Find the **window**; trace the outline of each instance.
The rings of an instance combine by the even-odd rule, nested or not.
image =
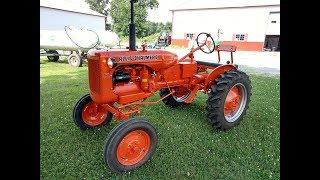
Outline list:
[[[194,35],[193,33],[186,33],[185,35],[185,39],[193,39]]]
[[[233,37],[233,41],[246,41],[247,39],[247,34],[234,34]]]
[[[236,34],[236,39],[240,41],[243,41],[245,37],[245,35],[243,34]]]

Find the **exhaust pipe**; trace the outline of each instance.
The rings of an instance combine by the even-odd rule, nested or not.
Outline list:
[[[135,31],[134,14],[134,3],[138,2],[138,0],[130,0],[130,21],[131,19],[129,26],[129,50],[134,51],[136,51],[136,42]]]

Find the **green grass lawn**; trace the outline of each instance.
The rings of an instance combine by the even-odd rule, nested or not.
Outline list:
[[[80,131],[73,122],[72,115],[73,105],[84,95],[88,93],[87,67],[75,68],[70,67],[65,61],[58,63],[52,63],[42,58],[40,62],[41,113],[40,132],[41,139],[40,144],[41,179],[167,179],[246,179],[279,179],[280,173],[280,142],[279,138],[280,114],[279,76],[250,75],[253,88],[251,102],[246,115],[240,125],[226,132],[217,132],[207,123],[205,108],[206,95],[199,93],[195,101],[187,107],[172,109],[161,103],[143,108],[141,116],[146,116],[156,129],[158,137],[158,145],[156,151],[151,160],[141,167],[131,172],[120,174],[110,172],[103,160],[103,147],[105,139],[110,131],[118,123],[114,121],[109,127],[85,131]],[[156,100],[160,96],[158,94],[150,99]]]

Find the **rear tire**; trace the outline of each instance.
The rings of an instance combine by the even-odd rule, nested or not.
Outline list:
[[[104,160],[106,164],[107,164],[111,171],[116,172],[120,172],[129,171],[137,168],[141,166],[147,162],[151,157],[154,153],[156,148],[157,142],[157,138],[155,130],[153,126],[143,118],[136,117],[131,119],[132,120],[125,121],[113,128],[106,139],[106,142],[104,148]]]
[[[172,108],[173,108],[186,105],[188,104],[181,100],[177,100],[177,98],[175,96],[171,95],[162,100],[164,103],[166,105]],[[161,88],[159,93],[161,98],[165,96],[170,93],[170,90],[167,88],[163,88],[162,90]]]
[[[243,72],[236,70],[232,70],[220,75],[220,77],[215,80],[215,84],[211,86],[211,90],[208,94],[207,106],[206,107],[207,113],[207,117],[209,122],[215,129],[225,131],[239,124],[246,112],[248,105],[250,101],[251,91],[251,82],[247,74]]]
[[[76,104],[73,111],[73,119],[76,125],[82,130],[92,129],[95,128],[103,126],[108,126],[111,121],[112,120],[113,114],[109,112],[105,113],[104,111],[101,111],[101,108],[98,104],[96,109],[94,107],[95,105],[91,98],[89,94],[87,94],[81,98]],[[98,111],[92,115],[88,112],[94,110]]]

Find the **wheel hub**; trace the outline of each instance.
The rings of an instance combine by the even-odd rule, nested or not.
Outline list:
[[[77,63],[77,58],[76,57],[72,57],[71,60],[71,61],[73,64]]]
[[[233,111],[235,111],[238,107],[240,103],[241,95],[239,89],[237,87],[233,87],[228,94],[226,100],[224,107],[225,111],[227,111],[227,114],[229,114]]]
[[[133,165],[137,163],[143,159],[147,153],[150,147],[150,137],[145,131],[141,130],[136,130],[127,134],[121,141],[118,146],[117,151],[117,158],[120,163],[124,165]]]
[[[82,113],[82,118],[85,123],[91,126],[96,126],[101,124],[105,121],[107,114],[101,106],[93,102],[90,102],[84,106]]]
[[[228,122],[233,122],[237,120],[239,118],[243,111],[246,103],[247,98],[245,86],[241,84],[236,84],[229,91],[224,104],[224,113],[225,117]]]

